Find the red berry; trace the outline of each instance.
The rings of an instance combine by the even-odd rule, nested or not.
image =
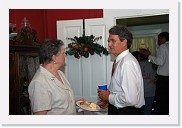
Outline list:
[[[88,47],[84,47],[84,52],[88,52],[89,48],[88,50]]]
[[[77,45],[78,44],[74,45],[74,49],[78,49],[80,47]]]

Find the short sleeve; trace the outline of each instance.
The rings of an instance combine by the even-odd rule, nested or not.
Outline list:
[[[29,96],[31,104],[31,108],[33,112],[43,111],[46,110],[50,110],[51,108],[51,104],[50,95],[48,91],[44,85],[38,81],[32,81],[29,86],[28,90],[29,92]]]

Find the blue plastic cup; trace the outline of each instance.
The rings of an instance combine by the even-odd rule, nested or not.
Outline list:
[[[105,84],[103,85],[98,85],[98,88],[102,90],[107,90],[107,85]]]

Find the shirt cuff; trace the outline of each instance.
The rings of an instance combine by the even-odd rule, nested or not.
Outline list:
[[[148,62],[151,62],[151,55],[149,55],[148,58]]]
[[[114,103],[114,94],[110,94],[109,97],[109,103],[113,105],[114,105],[115,101]]]

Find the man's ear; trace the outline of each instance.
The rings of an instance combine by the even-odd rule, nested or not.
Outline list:
[[[127,48],[127,41],[128,40],[124,39],[121,44],[122,44],[122,46]]]

